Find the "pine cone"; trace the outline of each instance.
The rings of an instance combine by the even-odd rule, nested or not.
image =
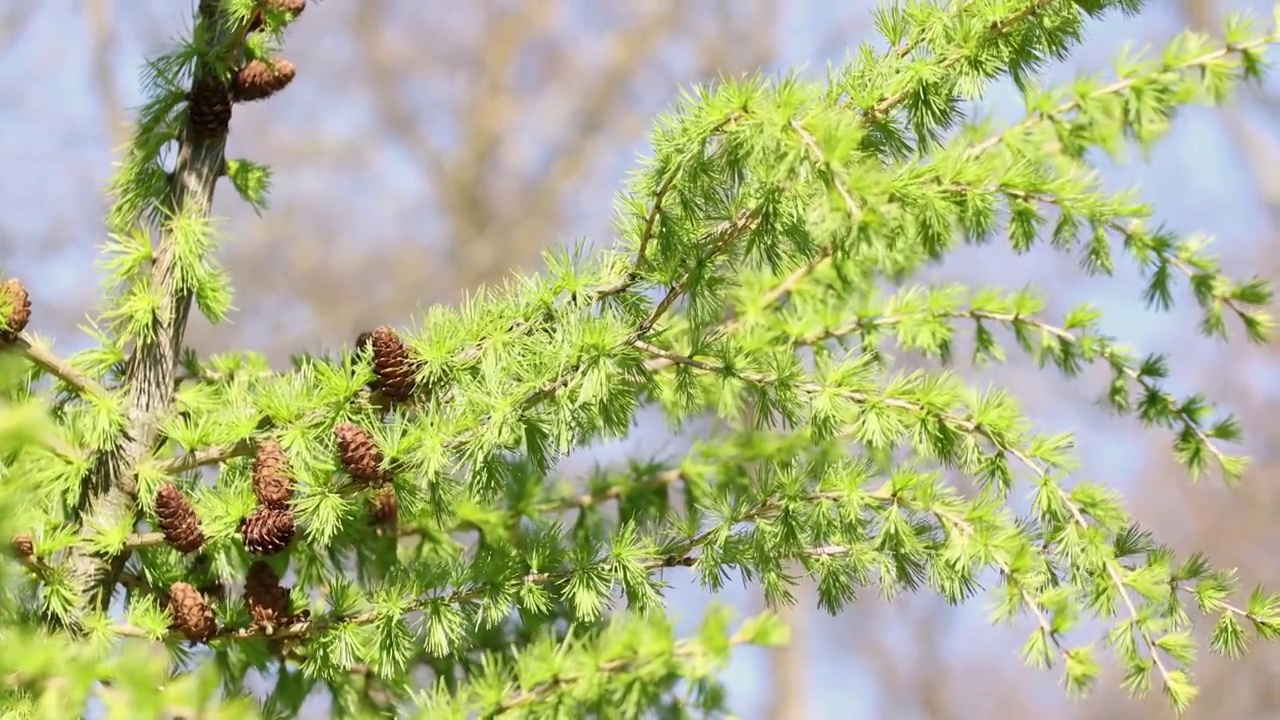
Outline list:
[[[216,622],[213,611],[204,598],[192,585],[184,582],[175,582],[170,589],[169,605],[173,620],[172,627],[181,632],[193,643],[207,642],[216,632]]]
[[[381,467],[383,456],[371,435],[362,428],[350,423],[342,423],[335,426],[334,432],[341,461],[345,469],[357,482],[370,487],[376,487],[385,484],[389,479],[386,472]]]
[[[261,505],[251,516],[245,519],[241,526],[241,531],[245,547],[251,553],[259,555],[274,555],[284,550],[290,542],[295,532],[295,522],[293,514],[289,509]]]
[[[288,14],[295,17],[305,10],[306,6],[306,0],[266,0],[265,7]]]
[[[293,480],[289,470],[288,459],[279,443],[269,440],[263,442],[258,446],[253,468],[253,489],[261,504],[269,506],[285,505],[291,497]]]
[[[267,563],[257,560],[249,569],[244,591],[244,602],[255,626],[269,631],[273,628],[287,626],[295,620],[289,613],[289,590],[281,586],[279,577]]]
[[[168,543],[182,553],[189,553],[199,549],[203,544],[205,539],[200,526],[199,518],[184,494],[174,484],[164,484],[157,493],[155,500],[155,508],[160,527]]]
[[[415,389],[415,370],[407,347],[399,337],[395,330],[388,326],[381,326],[372,331],[370,336],[373,369],[379,380],[381,389],[385,395],[394,400],[403,402],[408,399]]]
[[[19,534],[12,538],[11,543],[11,547],[22,559],[27,560],[34,556],[34,546],[33,539],[28,534]]]
[[[190,93],[188,106],[190,127],[199,139],[209,139],[219,137],[227,132],[232,114],[232,96],[225,83],[217,77],[209,75],[200,75],[194,83]]]
[[[266,8],[287,14],[292,22],[306,7],[306,0],[268,0],[263,4]],[[262,12],[258,12],[248,26],[247,32],[255,32],[261,28],[265,20],[264,16]]]
[[[31,312],[31,305],[28,293],[20,280],[11,277],[0,284],[0,300],[8,309],[8,316],[1,319],[0,328],[0,342],[13,342],[25,328],[30,320]]]
[[[277,59],[268,62],[261,60],[253,60],[239,70],[233,78],[233,93],[236,102],[246,102],[264,99],[284,89],[296,76],[296,67],[290,61]]]
[[[398,504],[396,495],[392,487],[383,487],[370,498],[371,514],[371,525],[394,528],[398,518]]]

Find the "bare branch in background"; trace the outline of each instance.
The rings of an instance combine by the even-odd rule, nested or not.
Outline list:
[[[8,7],[0,8],[0,56],[9,51],[33,16],[35,9],[35,3],[9,3]]]
[[[86,4],[84,19],[91,49],[93,80],[100,101],[105,132],[113,148],[123,143],[128,137],[123,110],[116,84],[116,73],[118,52],[115,9],[113,0],[94,0]]]
[[[812,644],[809,639],[811,628],[807,620],[811,614],[808,609],[814,604],[810,585],[806,582],[794,589],[797,599],[796,604],[779,608],[778,612],[791,628],[790,644],[771,650],[769,656],[770,696],[768,702],[767,717],[777,720],[806,720],[811,716],[809,707],[813,704],[807,699],[810,691],[809,675],[806,671],[812,664]]]

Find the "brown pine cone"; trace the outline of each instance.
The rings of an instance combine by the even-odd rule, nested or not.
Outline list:
[[[371,435],[364,429],[350,423],[339,423],[334,429],[339,455],[344,468],[357,482],[370,487],[381,486],[389,480],[387,474],[381,467],[383,456]]]
[[[22,282],[16,278],[10,278],[0,284],[0,303],[8,308],[8,316],[0,319],[0,342],[13,342],[28,324],[31,314],[31,305],[29,296]]]
[[[263,505],[274,506],[283,505],[288,502],[292,494],[293,479],[290,472],[287,457],[279,443],[269,440],[258,445],[253,468],[253,488],[256,496]]]
[[[280,508],[268,506],[260,506],[254,513],[242,522],[241,531],[245,547],[251,553],[259,555],[274,555],[284,550],[290,542],[295,532],[295,520],[292,512],[287,508]]]
[[[217,628],[213,611],[198,590],[188,583],[176,581],[170,588],[169,606],[173,618],[172,627],[181,632],[193,643],[205,642],[215,634]]]
[[[199,76],[193,84],[189,97],[188,111],[190,128],[200,139],[211,139],[223,135],[227,132],[232,114],[232,95],[224,82],[216,77],[205,74]]]
[[[289,15],[291,21],[297,17],[306,8],[306,0],[265,0],[264,7]],[[258,12],[248,26],[247,32],[255,32],[261,28],[265,20],[262,12]]]
[[[184,494],[174,484],[166,484],[158,490],[155,500],[155,509],[159,524],[167,542],[180,552],[189,553],[199,549],[203,544],[205,539],[200,526],[199,518]]]
[[[253,60],[239,70],[233,78],[233,94],[236,102],[246,102],[264,99],[284,89],[296,76],[296,67],[287,60],[276,59],[269,62],[261,60]]]
[[[398,504],[396,495],[392,487],[384,487],[378,491],[370,498],[371,514],[371,525],[394,528],[398,518]]]
[[[372,359],[373,369],[378,378],[381,391],[391,399],[403,402],[409,398],[414,391],[416,382],[414,365],[407,347],[392,327],[380,326],[370,333],[369,343],[372,349]]]
[[[24,534],[19,534],[12,538],[11,545],[13,549],[22,559],[27,560],[34,556],[34,545],[33,540],[30,535]]]
[[[255,561],[249,570],[244,591],[244,601],[255,627],[264,628],[269,632],[273,628],[287,626],[295,620],[289,612],[289,590],[281,586],[279,577],[266,562]]]
[[[306,0],[267,0],[264,5],[268,8],[294,16],[298,15],[306,8]]]

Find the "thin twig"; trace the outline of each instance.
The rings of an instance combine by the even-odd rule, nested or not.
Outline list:
[[[1083,98],[1067,101],[1048,111],[1034,113],[1000,133],[972,146],[967,152],[967,156],[972,157],[982,153],[1011,136],[1024,131],[1037,124],[1044,122],[1051,122],[1060,116],[1080,108],[1083,101],[1123,91],[1142,80],[1149,80],[1152,76],[1148,75],[1141,77],[1134,77],[1117,80],[1103,87],[1091,92]],[[1245,43],[1230,43],[1218,49],[1201,55],[1175,66],[1167,66],[1160,72],[1169,73],[1180,72],[1204,65],[1232,54],[1237,54],[1274,43],[1279,38],[1275,35],[1269,35]]]
[[[125,550],[136,550],[160,545],[165,543],[166,539],[164,533],[160,532],[149,532],[145,533],[136,533],[129,536],[125,541],[123,545]]]
[[[646,216],[645,224],[634,262],[634,270],[638,272],[646,258],[647,249],[652,239],[658,217],[661,211],[663,202],[667,194],[674,185],[677,173],[671,172],[664,180],[655,194],[650,210]]]
[[[720,239],[708,255],[708,259],[716,257],[724,253],[744,234],[751,229],[760,214],[760,208],[757,207],[741,215],[718,232]],[[637,339],[646,336],[673,305],[688,289],[689,277],[681,282],[671,287],[662,299],[632,333],[631,337]]]
[[[521,691],[503,700],[496,708],[484,716],[488,718],[494,718],[552,695],[584,679],[587,676],[571,675],[564,675],[529,689]],[[611,673],[623,671],[635,665],[632,659],[615,659],[596,666],[591,673]],[[686,639],[676,644],[671,652],[677,658],[692,656],[699,652],[699,645]],[[745,637],[734,635],[729,640],[730,646],[745,644]]]
[[[158,461],[153,465],[160,471],[171,474],[178,474],[206,466],[219,464],[235,458],[248,456],[254,453],[257,444],[251,440],[247,439],[233,444],[202,449],[192,452]]]
[[[82,397],[95,396],[105,398],[109,392],[96,381],[53,353],[51,349],[42,343],[36,343],[30,335],[22,333],[15,342],[28,360],[50,374],[56,377]]]
[[[1119,572],[1119,562],[1113,557],[1107,557],[1105,561],[1108,578],[1120,596],[1131,621],[1147,648],[1151,659],[1159,671],[1163,681],[1167,687],[1173,685],[1172,676],[1161,655],[1157,643],[1148,631],[1141,626],[1140,615]],[[1082,530],[1088,530],[1090,525],[1082,510],[1059,485],[1049,479],[1049,471],[1017,448],[1003,447],[980,428],[975,429],[985,436],[1000,451],[1013,457],[1044,481],[1043,485],[1050,487],[1070,513],[1074,524]]]
[[[982,320],[1029,327],[1058,338],[1064,342],[1078,347],[1082,339],[1072,332],[1035,318],[1013,313],[1001,313],[972,309],[950,311],[924,311],[907,315],[896,315],[857,319],[845,325],[799,339],[797,344],[804,346],[813,345],[821,341],[845,336],[872,328],[899,324],[915,317],[925,317]],[[1223,471],[1227,470],[1228,457],[1216,446],[1197,420],[1176,403],[1170,403],[1170,410],[1208,450]],[[1100,358],[1109,362],[1123,374],[1148,393],[1164,395],[1163,390],[1127,362],[1123,362],[1109,343],[1098,350]]]
[[[1037,0],[1010,17],[992,23],[989,27],[987,33],[987,42],[994,40],[1008,33],[1013,27],[1037,14],[1057,0]],[[910,91],[910,87],[905,87],[897,92],[887,97],[864,114],[864,120],[869,123],[881,121],[906,98]],[[955,59],[943,64],[944,69],[959,61],[960,57],[958,54]]]

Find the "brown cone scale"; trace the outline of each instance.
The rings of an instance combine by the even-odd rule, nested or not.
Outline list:
[[[26,328],[31,316],[31,305],[29,296],[22,282],[16,278],[10,278],[0,284],[0,304],[8,308],[8,314],[0,325],[0,341],[11,342]]]
[[[261,506],[240,525],[245,548],[252,554],[267,556],[277,554],[285,549],[291,541],[295,532],[295,520],[292,512],[285,508]]]
[[[279,443],[269,440],[263,442],[258,446],[253,467],[253,488],[256,496],[262,505],[275,506],[284,505],[289,501],[293,490],[293,479],[290,472],[287,457]]]
[[[297,17],[306,7],[306,0],[267,0],[265,7]]]
[[[200,139],[209,139],[219,137],[227,132],[232,113],[232,97],[230,91],[222,80],[209,75],[201,75],[196,80],[189,95],[189,126]]]
[[[244,601],[254,626],[269,631],[274,628],[286,626],[292,623],[295,619],[289,612],[289,590],[280,585],[280,578],[268,564],[262,561],[255,561],[248,571],[244,592]]]
[[[415,369],[408,348],[392,327],[380,326],[371,332],[368,343],[371,348],[373,369],[378,378],[381,391],[389,398],[402,402],[411,396],[415,388]]]
[[[235,75],[232,83],[235,102],[249,102],[264,99],[284,89],[296,76],[296,67],[289,61],[277,59],[272,61],[253,60],[239,70]]]
[[[342,423],[335,426],[334,432],[339,456],[343,466],[356,482],[369,487],[376,487],[385,484],[388,480],[387,473],[380,467],[384,456],[371,435],[364,429],[350,423]]]
[[[306,0],[268,0],[263,4],[266,8],[288,15],[291,21],[297,17],[306,7]],[[247,32],[254,32],[260,29],[264,23],[265,19],[262,12],[258,12],[248,26]]]
[[[182,633],[194,643],[207,642],[216,632],[216,621],[212,609],[197,589],[186,582],[176,582],[171,586],[169,594],[169,605],[173,620],[172,627]]]
[[[199,549],[204,543],[205,539],[200,526],[199,518],[184,494],[174,484],[164,484],[157,493],[155,500],[155,508],[160,527],[167,542],[180,552],[189,553]]]

